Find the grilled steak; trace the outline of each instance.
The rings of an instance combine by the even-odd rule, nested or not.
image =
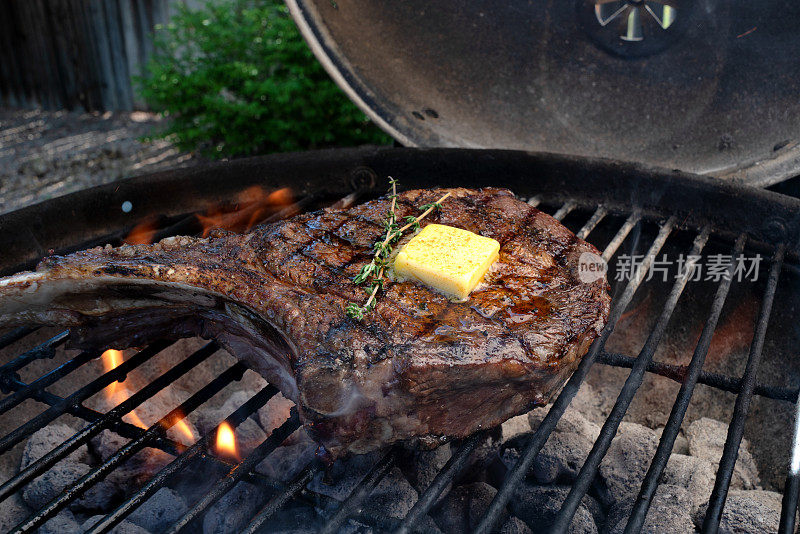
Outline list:
[[[423,220],[458,227],[495,239],[501,243],[500,258],[466,302],[457,303],[428,288],[413,282],[390,283],[381,294],[376,309],[359,322],[345,315],[347,302],[364,302],[364,291],[350,280],[371,257],[371,244],[381,236],[389,200],[380,199],[342,210],[325,210],[258,227],[245,235],[217,231],[207,238],[176,237],[151,245],[97,248],[65,256],[47,257],[33,273],[23,273],[0,280],[0,326],[37,323],[71,326],[73,342],[83,348],[139,346],[158,337],[213,336],[296,402],[307,429],[334,456],[369,451],[399,440],[414,440],[423,445],[489,428],[545,402],[574,369],[607,320],[610,300],[605,279],[583,284],[576,275],[579,256],[597,249],[577,238],[553,218],[514,198],[509,191],[498,189],[454,189],[440,211]],[[399,194],[398,217],[419,214],[418,207],[437,199],[444,191],[417,190]]]

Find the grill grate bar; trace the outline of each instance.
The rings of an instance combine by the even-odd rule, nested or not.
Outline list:
[[[405,517],[397,530],[395,534],[407,534],[412,531],[416,522],[426,515],[446,487],[465,466],[472,452],[486,436],[486,432],[478,432],[467,438],[439,472],[430,485],[423,493]]]
[[[671,309],[667,312],[662,313],[662,318],[666,314],[662,331],[656,335],[661,323],[661,318],[648,339],[638,358],[631,358],[627,356],[618,354],[611,354],[604,351],[603,347],[606,341],[613,331],[619,318],[644,280],[644,276],[649,272],[653,260],[671,234],[676,222],[675,218],[671,218],[661,226],[658,235],[653,241],[643,262],[639,266],[634,277],[626,287],[622,295],[623,301],[630,291],[630,294],[625,302],[616,303],[608,323],[599,337],[593,344],[590,350],[574,374],[565,386],[545,419],[531,438],[521,458],[510,472],[506,480],[491,505],[476,532],[486,532],[498,521],[500,513],[511,497],[520,480],[526,475],[530,465],[548,438],[553,429],[577,392],[593,364],[597,361],[604,364],[620,367],[627,367],[632,369],[617,401],[619,403],[632,376],[638,376],[638,384],[633,388],[627,403],[630,403],[642,381],[644,372],[652,372],[682,382],[681,392],[691,380],[692,389],[697,382],[707,384],[720,389],[740,394],[737,400],[737,410],[739,405],[739,400],[749,387],[749,393],[746,400],[748,405],[753,393],[780,400],[796,401],[799,392],[795,389],[781,388],[755,384],[755,377],[760,357],[760,351],[755,363],[755,368],[752,373],[752,382],[748,387],[747,380],[748,376],[746,371],[744,376],[740,379],[712,373],[702,372],[702,360],[694,369],[695,358],[711,322],[711,318],[714,318],[714,324],[710,326],[708,337],[709,343],[712,336],[730,285],[730,281],[723,282],[718,289],[712,309],[711,316],[706,324],[695,351],[692,361],[689,366],[670,365],[652,361],[652,357],[665,327],[681,293],[683,287],[678,292]],[[213,460],[233,467],[228,474],[215,484],[214,488],[208,493],[186,514],[172,528],[171,532],[177,532],[181,530],[190,530],[185,528],[195,523],[197,519],[201,518],[205,510],[216,502],[240,480],[246,477],[259,476],[255,473],[251,472],[253,467],[282,443],[285,437],[273,444],[267,444],[275,437],[276,441],[281,437],[274,434],[287,426],[295,419],[295,425],[287,436],[298,427],[296,408],[292,409],[292,417],[288,420],[268,438],[252,453],[242,463],[234,464],[228,460],[224,461],[213,454],[205,454],[211,449],[212,439],[216,434],[216,430],[210,432],[195,444],[188,448],[176,442],[172,442],[159,434],[163,434],[168,427],[158,430],[148,437],[154,429],[155,425],[146,431],[117,419],[127,412],[119,412],[114,416],[109,417],[112,412],[104,414],[83,407],[79,401],[74,404],[66,406],[60,413],[74,413],[87,420],[91,424],[86,428],[101,428],[105,426],[110,426],[121,435],[125,435],[137,441],[149,442],[148,446],[153,446],[154,442],[162,440],[173,443],[176,447],[173,453],[177,458],[163,469],[133,496],[111,513],[99,522],[95,524],[89,532],[108,532],[116,526],[136,508],[146,501],[152,494],[165,485],[169,477],[185,467],[193,460]],[[92,358],[86,353],[82,353],[68,362],[44,375],[29,384],[22,383],[14,372],[18,369],[37,359],[53,356],[58,345],[46,346],[52,342],[54,338],[44,344],[32,349],[0,368],[0,387],[6,393],[6,388],[15,392],[9,397],[0,400],[0,414],[12,408],[25,399],[32,397],[50,404],[52,408],[61,407],[78,392],[65,399],[46,393],[45,388]],[[464,440],[459,448],[451,457],[427,489],[423,493],[406,516],[399,525],[397,532],[412,532],[416,523],[425,516],[447,486],[465,466],[472,452],[485,436],[485,431],[473,435]],[[393,466],[396,459],[395,455],[390,451],[379,461],[361,481],[345,500],[323,528],[323,532],[330,532],[338,530],[349,518],[354,516],[365,517],[363,514],[359,515],[359,510],[364,501]],[[269,481],[271,486],[279,492],[273,495],[245,529],[244,531],[253,533],[259,530],[274,513],[300,494],[304,494],[306,484],[318,473],[323,469],[321,462],[315,460],[310,463],[286,487],[281,484],[273,484]],[[104,465],[90,473],[78,482],[80,490],[76,492],[76,487],[68,489],[68,493],[75,494],[59,508],[51,509],[51,505],[63,496],[56,499],[43,509],[37,512],[36,520],[41,519],[35,524],[38,526],[77,497],[91,485],[97,482],[123,461],[125,457],[108,467],[105,466],[112,460],[107,461]],[[622,226],[603,252],[603,258],[609,261],[619,248],[623,244],[630,233],[642,219],[639,211],[633,211],[627,218]],[[787,509],[791,506],[791,517],[792,525],[787,532],[793,528],[794,522],[794,511],[797,506],[797,495],[800,491],[800,476],[787,477],[787,490],[784,496],[784,513],[788,513]],[[271,388],[275,389],[271,386],[267,386],[233,413],[226,420],[236,427],[259,406],[253,407],[255,399]],[[576,235],[581,239],[585,239],[609,213],[605,207],[599,204],[593,214]],[[0,337],[0,348],[15,342],[36,329],[23,327]],[[172,228],[177,228],[181,232],[185,233],[178,225],[183,224],[186,228],[192,225],[196,226],[196,219],[194,215],[190,215],[174,224],[170,228],[160,231],[166,233],[161,237],[167,237],[176,233]],[[562,220],[578,206],[573,200],[568,200],[554,213],[554,218]],[[668,422],[659,445],[659,451],[663,444],[666,449],[666,457],[668,458],[674,439],[674,435],[670,438],[668,432],[670,428]],[[279,212],[273,214],[265,223],[271,219],[282,218],[285,212],[287,217],[300,210],[300,205],[305,198],[301,202],[284,208]],[[643,354],[654,337],[653,348],[647,362],[641,363]],[[715,318],[714,313],[722,287],[727,285]],[[561,510],[561,515],[565,514],[567,503],[572,495],[576,490],[574,485]],[[541,202],[540,196],[530,198],[528,203],[534,207]],[[5,441],[10,435],[0,439],[0,454],[6,451],[11,445],[3,449]],[[649,500],[643,504],[642,521],[646,517]],[[798,432],[797,439],[800,439],[800,404],[798,404]],[[133,441],[115,453],[112,459],[130,447]],[[794,483],[795,487],[792,499],[788,494],[790,483]],[[59,343],[65,342],[69,334],[68,330],[55,337],[65,336]],[[650,467],[651,471],[655,468],[659,453],[657,452]],[[0,502],[4,497],[3,488],[12,481],[7,481],[0,489]],[[658,474],[653,475],[653,489],[658,485]],[[678,429],[687,408],[683,406],[683,412],[677,422]],[[766,330],[769,319],[769,313],[767,311],[763,329]],[[633,527],[629,524],[625,531],[638,531],[637,526]],[[673,406],[673,413],[679,404],[680,392]],[[75,448],[73,447],[57,458],[50,465],[54,463]],[[736,248],[741,240],[741,252],[744,246],[744,236],[740,236]],[[607,426],[614,416],[613,410],[602,430]],[[670,302],[678,284],[677,281],[667,302]],[[737,450],[734,450],[730,469],[735,462]],[[729,430],[728,441],[726,441],[726,452],[731,439],[731,430]],[[648,483],[646,477],[640,493],[640,498],[645,490],[644,486]],[[743,426],[747,411],[746,406],[741,418]],[[691,388],[685,401],[687,407],[691,397]],[[582,475],[591,456],[591,452],[581,471]],[[386,523],[392,528],[399,524],[394,521]],[[748,362],[748,370],[753,359],[752,346],[751,348],[751,356]],[[598,466],[605,452],[598,453]],[[70,441],[80,434],[84,433],[87,429],[81,429]],[[243,415],[242,409],[247,406],[250,411]],[[633,516],[637,513],[635,509],[628,523],[633,523]],[[603,433],[593,447],[598,448],[598,443],[603,437]],[[278,390],[276,390],[260,404],[262,405]],[[723,495],[720,510],[724,507],[724,500],[726,495]],[[54,450],[59,450],[70,442],[66,442]],[[257,459],[253,456],[259,451],[263,452]],[[706,239],[708,238],[708,229],[703,229]],[[348,196],[342,201],[353,203]],[[614,432],[610,432],[609,445],[613,437]],[[16,489],[11,492],[15,491],[28,480],[18,484]],[[586,489],[577,498],[578,504]],[[709,347],[706,346],[703,355],[703,360]],[[741,439],[741,433],[736,444],[736,449]],[[206,388],[218,380],[221,376],[206,386]],[[783,255],[781,250],[780,261],[782,265]],[[137,405],[132,403],[128,411]],[[250,460],[253,465],[244,465]],[[783,515],[781,525],[783,530],[784,520]],[[637,499],[636,506],[642,505]],[[14,370],[11,365],[19,365]],[[41,417],[51,410],[37,416]],[[588,476],[590,484],[593,477]],[[124,372],[122,377],[117,380],[124,380]],[[118,411],[121,405],[113,409]],[[734,412],[734,421],[738,413]],[[42,423],[47,424],[52,418]],[[88,484],[85,479],[92,479]],[[787,503],[787,498],[794,502]],[[759,316],[759,327],[762,318]],[[718,484],[720,475],[716,478]],[[166,450],[162,445],[158,447]],[[170,416],[163,417],[162,421]],[[724,490],[727,494],[727,485]],[[780,266],[778,266],[778,274],[780,271]],[[168,372],[173,372],[177,367]],[[777,252],[774,258],[778,258]],[[616,313],[618,307],[620,313]],[[172,424],[178,421],[178,417]],[[16,429],[12,434],[20,430]],[[569,524],[569,518],[565,521]],[[696,254],[693,249],[692,255]],[[125,402],[131,401],[132,397]],[[777,285],[777,274],[775,283]],[[684,279],[683,285],[687,283]],[[762,304],[762,315],[764,310]],[[763,346],[763,335],[761,342]],[[651,476],[649,471],[647,477]],[[620,413],[624,415],[624,410]],[[117,427],[122,427],[118,431]],[[135,454],[135,450],[130,454]],[[756,340],[752,341],[755,345]],[[41,428],[37,425],[36,429]],[[20,473],[17,477],[24,474]],[[169,413],[173,414],[175,410]],[[203,400],[198,406],[204,402]]]
[[[102,465],[88,473],[50,502],[12,530],[13,534],[20,534],[35,529],[81,495],[90,487],[97,483],[129,457],[146,447],[152,439],[165,435],[166,431],[233,381],[240,379],[245,369],[243,365],[237,363],[230,367],[216,378],[148,428],[141,436],[125,445],[105,461]]]
[[[507,477],[475,531],[476,534],[489,534],[500,518],[515,489],[528,472],[533,461],[577,392],[620,317],[643,281],[653,262],[669,236],[676,221],[672,216],[661,227],[659,232],[618,301],[612,309],[608,322],[564,387],[549,411],[529,441],[520,458]],[[635,223],[629,224],[635,215],[631,215],[616,236],[619,236],[624,230],[627,234]]]
[[[668,461],[691,399],[695,386],[699,379],[706,356],[723,307],[732,283],[735,264],[731,263],[727,272],[716,292],[709,317],[705,324],[683,382],[664,428],[658,447],[641,487],[625,530],[626,534],[639,532],[643,525],[660,477]],[[734,258],[739,256],[744,250],[746,237],[743,233],[737,240],[732,253]]]
[[[630,214],[620,229],[606,247],[601,257],[607,262],[609,262],[631,231],[641,219],[641,214],[637,211]]]
[[[65,343],[69,335],[69,331],[67,330],[60,333],[41,344],[25,352],[13,360],[0,367],[0,386],[5,390],[5,383],[13,377],[18,370],[24,367],[33,361],[46,358],[53,358],[55,355],[55,349],[59,346]]]
[[[608,210],[600,204],[596,209],[591,217],[578,232],[576,235],[579,239],[583,239],[585,240],[592,231],[604,218],[607,214]]]
[[[110,426],[113,421],[119,420],[123,416],[164,388],[168,386],[216,352],[219,348],[216,342],[211,342],[201,348],[127,399],[101,417],[84,427],[70,438],[37,460],[6,482],[0,488],[0,501],[3,501],[25,484],[46,471],[50,467]]]
[[[602,428],[598,437],[583,464],[576,479],[561,508],[552,527],[555,532],[566,532],[582,499],[587,492],[629,406],[643,381],[647,366],[651,361],[666,329],[668,323],[693,271],[693,262],[688,262],[686,267],[674,284],[656,324],[652,330],[623,386],[613,407]],[[688,258],[699,257],[710,235],[710,230],[707,226],[695,240]]]
[[[144,429],[124,421],[119,420],[112,422],[109,428],[120,435],[130,439],[137,439],[144,431]],[[87,408],[80,404],[68,406],[65,412],[91,423],[103,417],[103,413]],[[32,398],[40,402],[53,406],[63,403],[65,399],[45,391],[40,390],[33,393]],[[181,448],[178,443],[167,438],[163,437],[156,441],[153,445],[163,451],[173,455],[177,455]],[[14,383],[14,387],[24,388],[29,385],[20,381]]]
[[[363,502],[386,474],[391,470],[395,463],[395,454],[393,450],[390,450],[378,461],[352,491],[339,509],[320,530],[320,534],[334,534],[339,531],[341,526],[349,517],[357,512]]]
[[[800,401],[795,408],[795,424],[790,467],[785,484],[782,502],[781,514],[778,532],[781,534],[791,534],[795,532],[796,515],[798,503],[798,498],[800,495]]]
[[[575,209],[577,205],[576,201],[568,200],[562,206],[554,215],[553,213],[553,218],[560,221]]]
[[[264,523],[268,520],[287,503],[305,488],[305,487],[317,474],[323,470],[322,463],[315,459],[310,462],[289,484],[284,490],[270,499],[266,504],[243,530],[241,534],[256,534]]]
[[[657,449],[641,487],[625,529],[625,534],[632,534],[641,530],[662,473],[668,461],[697,383],[715,330],[732,282],[735,266],[732,262],[716,293],[709,317],[705,324],[686,374],[664,429]],[[732,253],[734,258],[743,253],[746,236],[742,233],[737,240]]]
[[[0,454],[4,453],[19,442],[66,412],[71,407],[76,405],[100,391],[112,383],[119,380],[132,370],[150,359],[171,344],[171,342],[161,341],[151,345],[136,354],[111,371],[106,373],[46,410],[0,439]]]
[[[744,426],[755,386],[757,372],[761,359],[763,346],[785,252],[785,245],[780,245],[773,256],[771,269],[744,374],[742,378],[742,389],[737,397],[734,407],[734,413],[728,431],[713,490],[709,502],[702,529],[703,532],[714,532],[718,530],[732,475],[744,431]]]
[[[23,401],[35,395],[81,366],[97,357],[97,353],[87,352],[82,352],[77,356],[45,374],[29,384],[24,383],[16,380],[10,385],[10,389],[15,390],[14,393],[0,400],[0,414],[5,413],[19,404]]]
[[[175,534],[186,528],[208,508],[222,497],[241,479],[245,476],[259,463],[279,446],[287,438],[300,427],[300,422],[296,407],[292,407],[291,416],[279,427],[273,431],[267,439],[263,442],[241,462],[237,465],[221,480],[197,503],[178,520],[166,533]]]
[[[219,426],[206,434],[203,438],[192,445],[166,466],[132,496],[113,511],[93,526],[87,533],[96,534],[110,530],[163,486],[172,475],[187,466],[193,459],[207,450],[215,437]],[[238,408],[223,421],[235,429],[248,417],[279,392],[273,385],[267,385],[261,390]],[[243,365],[237,363],[207,385],[191,398],[203,393],[204,396],[214,390],[213,394],[206,396],[209,398],[234,380],[233,376],[240,375],[244,369]],[[117,454],[118,455],[125,449],[121,449]],[[130,447],[130,442],[125,448]]]
[[[0,337],[0,350],[16,342],[39,329],[39,327],[23,326],[12,330]]]
[[[738,394],[742,390],[741,379],[710,372],[701,371],[698,382],[724,391]],[[787,388],[757,384],[754,390],[754,394],[771,399],[795,403],[798,398],[798,389]],[[660,362],[652,362],[647,366],[647,371],[668,378],[677,382],[683,382],[686,378],[688,371],[688,366],[668,364]],[[603,352],[599,359],[599,363],[612,366],[631,368],[637,359],[620,354]]]

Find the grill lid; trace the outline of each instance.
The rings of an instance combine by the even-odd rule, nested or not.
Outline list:
[[[307,41],[336,81],[379,125],[405,145],[519,149],[618,159],[766,185],[800,173],[800,63],[790,51],[800,49],[800,4],[773,0],[760,2],[701,0],[590,0],[531,2],[455,2],[348,0],[286,0]]]

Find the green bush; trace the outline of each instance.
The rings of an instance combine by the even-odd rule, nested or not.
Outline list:
[[[177,2],[178,10],[166,27],[158,28],[155,37],[155,52],[146,67],[146,76],[140,80],[142,95],[151,107],[169,118],[169,125],[159,136],[171,136],[184,150],[198,150],[209,157],[224,157],[278,151],[302,150],[322,147],[388,143],[391,139],[376,127],[343,93],[332,81],[310,51],[297,30],[283,3],[275,0],[217,0],[198,10],[190,10]]]

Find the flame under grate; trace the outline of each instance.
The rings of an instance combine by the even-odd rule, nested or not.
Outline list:
[[[242,459],[235,445],[234,430],[279,392],[268,384],[203,436],[196,436],[184,420],[224,388],[242,378],[246,368],[236,362],[149,426],[136,415],[137,407],[211,357],[220,349],[214,341],[195,351],[135,392],[123,391],[124,379],[165,350],[171,343],[158,342],[123,359],[120,355],[106,354],[106,372],[64,398],[51,393],[46,389],[101,355],[84,352],[28,383],[20,378],[19,371],[35,361],[48,358],[68,340],[69,332],[63,332],[0,367],[0,388],[7,395],[0,400],[0,415],[30,399],[49,406],[46,410],[0,438],[0,456],[65,413],[85,420],[85,427],[0,486],[0,501],[7,499],[102,431],[110,430],[131,440],[107,459],[14,528],[11,532],[33,532],[146,446],[168,453],[175,458],[88,530],[93,533],[110,531],[176,476],[198,462],[223,468],[224,472],[165,532],[193,531],[206,512],[244,479],[269,489],[259,509],[248,518],[242,532],[259,532],[276,513],[297,499],[324,504],[332,510],[320,532],[336,532],[352,517],[380,531],[415,532],[442,494],[469,463],[469,458],[487,437],[488,432],[479,432],[455,446],[451,457],[401,520],[384,517],[362,511],[368,496],[398,462],[398,449],[388,449],[340,503],[309,489],[309,482],[325,468],[319,459],[312,460],[288,483],[277,482],[255,471],[255,467],[301,426],[295,408],[288,419]],[[606,342],[643,283],[667,240],[678,231],[679,222],[672,217],[660,223],[641,263],[615,299],[608,324],[554,402],[553,406],[527,441],[515,466],[510,470],[475,531],[486,534],[497,528],[509,501],[595,363],[631,369],[611,411],[552,525],[553,531],[566,531],[597,473],[622,420],[647,372],[662,376],[682,384],[627,523],[626,532],[640,531],[698,383],[736,394],[736,400],[723,453],[702,529],[713,533],[719,525],[753,394],[796,404],[798,390],[756,383],[766,333],[786,251],[781,244],[771,251],[766,286],[755,325],[746,368],[740,377],[703,371],[703,364],[732,283],[730,276],[719,282],[689,365],[677,365],[654,362],[653,357],[689,280],[688,273],[675,279],[665,303],[639,354],[635,357],[605,351]],[[168,222],[167,226],[148,220],[128,235],[130,242],[151,241],[179,233],[208,231],[208,226],[228,223],[241,230],[259,221],[281,219],[308,208],[314,200],[306,198],[296,202],[286,193],[262,195],[250,190],[241,202],[250,207],[243,213],[219,211]],[[800,482],[796,469],[787,474],[780,528],[781,532],[793,532]],[[635,210],[618,218],[622,221],[604,249],[603,258],[610,261],[643,219]],[[610,213],[598,205],[576,233],[586,239]],[[707,227],[696,233],[687,254],[700,255],[715,232]],[[103,413],[84,406],[84,401],[103,391],[113,400],[113,407]],[[19,328],[0,337],[0,350],[35,332],[36,328]],[[577,205],[570,200],[551,211],[559,221],[576,212]],[[746,249],[744,234],[729,246],[734,257]],[[353,194],[335,203],[342,208],[356,201]],[[535,206],[547,201],[535,196],[529,202]],[[171,429],[183,426],[182,439]]]

